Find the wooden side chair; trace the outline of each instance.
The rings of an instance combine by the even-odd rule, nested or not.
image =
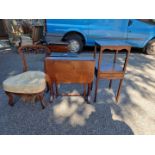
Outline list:
[[[24,52],[24,51],[29,52],[33,52],[37,53],[41,51],[46,51],[46,54],[47,56],[50,51],[47,47],[39,45],[32,45],[28,46],[28,45],[26,46],[21,46],[18,50],[19,54],[21,57],[23,65],[23,73],[10,77],[3,82],[3,88],[5,92],[9,99],[8,103],[12,106],[14,105],[13,96],[14,95],[18,95],[24,97],[31,97],[40,100],[40,101],[42,108],[46,108],[45,107],[44,93],[46,88],[46,83],[50,84],[49,83],[49,80],[48,75],[47,75],[43,72],[39,70],[38,71],[34,70],[28,71],[28,66]],[[42,63],[43,65],[43,62]]]
[[[94,56],[96,56],[96,52],[98,45],[100,48],[99,56],[98,58],[98,62],[95,68],[96,82],[95,89],[94,102],[96,102],[98,89],[98,84],[100,79],[105,79],[110,80],[109,84],[109,88],[113,87],[112,86],[112,80],[116,80],[116,79],[120,80],[118,88],[116,95],[116,101],[117,103],[120,95],[120,93],[122,84],[126,70],[128,59],[130,52],[131,48],[130,45],[123,43],[121,45],[120,41],[117,45],[117,41],[114,45],[114,43],[98,42],[95,47],[95,52]],[[104,59],[103,59],[106,54],[110,54],[109,57],[114,59],[110,62],[107,62],[107,58],[104,62]],[[122,63],[119,63],[118,59],[118,55],[125,55],[124,59],[121,59]]]

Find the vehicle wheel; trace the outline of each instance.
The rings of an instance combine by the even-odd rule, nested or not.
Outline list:
[[[81,36],[77,34],[72,34],[68,35],[66,38],[65,36],[65,40],[69,43],[68,47],[70,52],[76,53],[81,51],[82,50],[84,45],[83,40]]]
[[[146,47],[146,51],[145,49],[146,54],[151,55],[155,55],[155,39],[154,39],[150,41],[149,41]]]

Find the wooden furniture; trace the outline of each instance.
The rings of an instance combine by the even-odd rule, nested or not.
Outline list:
[[[48,76],[44,72],[38,71],[28,71],[28,66],[24,53],[25,49],[27,53],[28,52],[33,52],[37,53],[41,51],[47,52],[46,55],[48,55],[47,53],[51,52],[50,51],[47,47],[39,45],[33,45],[35,46],[30,45],[32,46],[21,46],[18,50],[19,54],[21,57],[23,65],[23,71],[24,73],[19,74],[7,79],[3,82],[3,88],[6,94],[9,98],[9,102],[8,100],[9,105],[13,106],[14,105],[13,100],[13,95],[18,95],[24,97],[34,97],[40,101],[42,108],[45,108],[45,103],[46,103],[43,96],[46,88],[46,83],[50,85],[50,80]],[[29,49],[30,47],[31,49],[31,50]],[[26,50],[27,49],[29,50]]]
[[[52,96],[54,97],[60,95],[57,88],[58,88],[57,85],[60,84],[69,84],[73,83],[84,84],[84,92],[83,94],[86,98],[87,100],[90,94],[91,85],[93,81],[94,77],[95,60],[92,58],[82,58],[76,57],[78,58],[68,57],[48,57],[46,58],[45,59],[45,72],[49,77],[51,81],[51,86],[50,88],[53,88],[54,84],[56,86],[55,91],[57,92],[53,92],[52,89],[50,91]],[[86,85],[88,85],[88,89],[86,93]],[[72,95],[70,94],[60,94],[63,95]],[[80,94],[76,94],[74,95],[78,95]]]
[[[22,38],[27,38],[23,36],[19,39],[21,39],[19,44],[19,48],[22,44],[23,47],[28,41],[28,44],[25,46],[29,46],[29,50],[31,46],[34,48],[39,46],[43,46],[48,48],[50,52],[68,52],[69,50],[68,43],[63,41],[55,41],[57,42],[53,41],[52,42],[50,41],[48,42],[44,40],[42,40],[43,37],[39,29],[39,25],[37,30],[37,27],[34,28],[34,33],[32,35],[32,39],[31,41],[28,37],[28,39],[29,40],[23,39],[26,40],[26,43],[25,42],[23,46],[22,43]],[[30,43],[31,42],[33,43]]]
[[[68,44],[67,42],[50,42],[52,43],[49,42],[47,46],[50,50],[52,52],[68,52],[69,51]]]
[[[77,53],[67,52],[52,52],[50,55],[50,57],[74,57],[74,58],[78,57],[78,54]]]
[[[40,45],[24,45],[26,46],[22,46],[18,48],[18,52],[21,57],[23,66],[23,72],[27,71],[28,69],[28,65],[25,57],[24,52],[28,53],[32,53],[31,52],[38,54],[36,53],[43,53],[41,52],[45,53],[45,57],[50,55],[51,53],[50,49],[46,46]]]
[[[119,79],[120,80],[118,89],[116,95],[116,102],[118,102],[119,97],[122,84],[124,77],[125,72],[126,70],[128,59],[131,48],[131,46],[127,43],[123,41],[113,40],[115,41],[110,40],[112,41],[101,40],[103,41],[96,41],[95,44],[94,57],[96,57],[96,52],[99,47],[100,49],[98,61],[98,63],[95,69],[96,80],[95,91],[94,101],[96,102],[98,87],[98,83],[100,79],[106,79],[110,80],[109,87],[110,89],[112,86],[112,80],[117,79]],[[103,62],[102,61],[104,57],[103,56],[105,52],[106,49],[110,50],[111,57],[113,57],[113,61],[108,64],[107,64]],[[121,52],[125,52],[125,57],[122,65],[118,64],[118,60],[117,58],[120,53],[123,53]],[[111,54],[113,53],[114,55]],[[109,54],[109,51],[108,52]]]

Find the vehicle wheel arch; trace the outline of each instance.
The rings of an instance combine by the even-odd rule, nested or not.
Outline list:
[[[155,42],[155,36],[151,38],[150,38],[146,43],[143,49],[143,52],[147,54],[148,54],[146,50],[147,50],[147,48],[151,42]]]

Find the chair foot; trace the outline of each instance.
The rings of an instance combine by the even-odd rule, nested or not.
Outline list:
[[[8,103],[10,106],[14,106],[13,99],[13,94],[10,92],[6,92],[5,90],[5,92],[8,97],[9,98]]]
[[[39,94],[39,97],[38,95],[41,105],[42,109],[45,109],[45,103],[44,99],[43,94]]]

